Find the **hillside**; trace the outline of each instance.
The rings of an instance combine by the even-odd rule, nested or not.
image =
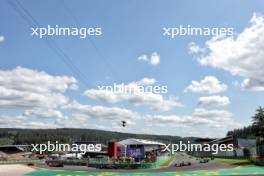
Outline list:
[[[0,145],[15,144],[27,144],[44,143],[48,141],[58,141],[61,143],[70,143],[76,141],[95,141],[99,143],[107,144],[110,141],[117,141],[122,140],[128,138],[133,138],[146,139],[164,142],[167,143],[176,143],[180,141],[180,140],[185,141],[189,140],[192,141],[196,138],[191,137],[189,138],[183,138],[178,136],[160,135],[135,134],[129,133],[123,133],[117,132],[107,131],[92,129],[71,129],[67,128],[51,129],[26,129],[4,128],[0,128]]]

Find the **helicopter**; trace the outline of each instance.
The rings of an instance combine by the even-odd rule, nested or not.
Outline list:
[[[120,121],[122,122],[122,126],[125,127],[126,127],[126,121]]]

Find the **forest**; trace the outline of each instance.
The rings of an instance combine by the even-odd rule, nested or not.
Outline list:
[[[163,142],[166,143],[177,143],[181,140],[182,141],[193,141],[196,139],[191,137],[186,138],[178,137],[180,136],[158,135],[136,134],[126,133],[107,131],[92,129],[78,129],[74,128],[74,129],[69,128],[47,129],[24,129],[4,128],[0,128],[0,145],[23,144],[35,144],[44,143],[48,141],[58,141],[61,143],[73,143],[77,141],[94,141],[99,143],[106,144],[111,141],[119,141],[124,139],[131,138],[145,139]]]

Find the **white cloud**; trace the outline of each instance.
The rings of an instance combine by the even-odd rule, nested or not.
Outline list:
[[[56,119],[57,120],[53,123],[56,125],[60,127],[67,128],[88,128],[92,126],[92,125],[93,124],[89,123],[89,117],[87,115],[79,113],[75,113],[70,116],[64,116],[60,118]]]
[[[195,126],[199,126],[203,125],[208,127],[217,128],[221,128],[228,127],[233,128],[239,124],[234,122],[232,113],[229,112],[224,110],[209,110],[201,108],[199,108],[194,110],[194,112],[190,115],[148,115],[146,116],[146,120],[149,125],[156,125],[160,126],[161,125],[168,126],[168,125],[173,127],[174,126],[185,128],[190,127],[194,129],[195,129]]]
[[[138,60],[142,60],[143,61],[148,62],[148,58],[147,55],[144,54],[144,55],[138,57]]]
[[[242,85],[246,89],[253,90],[264,91],[264,34],[264,16],[254,14],[251,19],[248,27],[247,27],[240,33],[236,36],[216,38],[213,38],[205,43],[205,49],[207,53],[197,57],[197,60],[203,65],[211,66],[212,67],[222,69],[229,72],[233,75],[244,77],[246,79]]]
[[[143,92],[139,86],[145,86],[154,84],[156,81],[155,79],[145,78],[142,79],[142,80],[134,82],[128,83],[127,85],[123,85],[130,89],[128,90],[134,90],[131,92],[126,92],[120,89],[119,89],[115,91],[107,90],[91,89],[84,91],[84,95],[90,98],[98,100],[105,102],[113,103],[117,103],[122,101],[126,101],[134,105],[135,106],[147,106],[156,111],[167,111],[172,109],[173,108],[178,107],[182,107],[183,105],[174,97],[170,97],[167,99],[164,98],[163,95],[150,92]],[[116,86],[122,86],[122,84],[120,84]]]
[[[231,119],[232,115],[233,114],[229,112],[224,110],[209,110],[201,108],[197,108],[199,109],[195,109],[192,115],[193,117],[206,119],[211,120],[215,120],[219,121],[227,119]]]
[[[96,119],[100,120],[117,121],[125,120],[128,123],[132,124],[134,120],[138,118],[139,117],[138,113],[132,111],[124,108],[113,107],[97,106],[87,105],[81,104],[76,101],[73,102],[63,107],[65,109],[70,109],[76,112],[79,117],[80,115],[83,117]]]
[[[198,104],[201,105],[216,105],[225,106],[231,103],[230,102],[230,101],[228,97],[224,96],[210,96],[206,97],[200,97],[198,100]]]
[[[204,79],[199,82],[197,81],[192,81],[190,85],[183,91],[186,92],[193,92],[206,93],[210,94],[222,92],[227,90],[228,86],[224,84],[219,81],[216,77],[212,76],[206,76]]]
[[[242,83],[241,84],[242,87],[247,90],[256,91],[264,91],[264,79],[263,81],[251,79],[244,79]]]
[[[193,42],[190,42],[188,47],[189,49],[189,53],[192,54],[201,53],[205,52],[205,49],[204,48],[200,48],[200,46],[199,46]]]
[[[0,127],[25,128],[63,128],[67,127],[76,128],[93,128],[97,125],[103,123],[109,124],[110,123],[116,127],[120,124],[122,120],[126,120],[127,124],[131,125],[135,124],[135,122],[140,116],[138,113],[124,108],[113,107],[97,106],[81,104],[76,101],[71,102],[73,103],[69,103],[61,107],[61,110],[68,111],[70,115],[64,116],[59,110],[49,109],[31,109],[25,110],[22,115],[13,115],[15,116],[0,115]],[[112,128],[111,124],[108,128],[108,129]]]
[[[47,73],[20,67],[18,67],[12,70],[0,70],[0,108],[54,108],[63,105],[68,102],[68,98],[64,95],[65,91],[76,87],[77,82],[74,77],[60,76],[54,76],[47,74]]]
[[[135,82],[135,84],[140,85],[144,85],[142,86],[147,85],[152,85],[156,83],[156,80],[153,78],[144,78],[139,81]]]
[[[57,126],[53,123],[47,123],[39,121],[30,121],[28,122],[24,122],[21,124],[17,125],[17,128],[36,129],[54,129],[60,127],[58,126]],[[14,127],[15,126],[11,127],[14,128]]]
[[[0,36],[0,43],[5,41],[5,37],[1,35]]]
[[[149,57],[145,54],[141,56],[138,57],[138,60],[141,60],[146,62],[152,65],[158,65],[160,62],[160,57],[157,52],[153,52]]]
[[[69,104],[68,99],[65,95],[66,91],[71,89],[76,90],[77,86],[77,82],[73,77],[61,76],[52,76],[44,72],[41,72],[25,68],[18,67],[12,70],[0,70],[0,108],[20,109],[16,113],[24,112],[21,115],[7,116],[6,117],[0,116],[0,125],[1,127],[36,128],[44,128],[69,127],[73,126],[77,128],[80,123],[82,127],[86,128],[85,124],[87,124],[88,119],[95,120],[103,120],[117,123],[124,119],[129,124],[134,124],[135,119],[139,118],[139,114],[130,110],[124,108],[97,106],[85,105],[75,102]],[[142,85],[151,85],[156,83],[156,79],[145,78],[137,82],[133,82],[133,84]],[[65,117],[61,110],[67,111],[71,109],[71,115]]]
[[[5,128],[13,128],[18,126],[21,125],[26,118],[22,116],[18,116],[12,117],[11,116],[3,115],[1,113],[0,118],[0,127]]]
[[[160,57],[157,52],[155,52],[151,54],[150,60],[150,64],[154,65],[158,65],[160,62]]]
[[[39,121],[34,121],[30,120],[26,117],[21,115],[17,116],[0,115],[0,127],[3,128],[27,128],[42,129],[46,129],[57,128],[58,126],[51,122],[52,123],[47,123]]]
[[[41,129],[62,128],[92,128],[93,124],[89,123],[87,116],[86,116],[82,114],[72,114],[70,117],[66,116],[60,116],[60,115],[56,118],[41,118],[43,119],[37,118],[33,118],[31,117],[36,117],[32,114],[28,115],[30,116],[26,116],[26,114],[22,114],[24,115],[14,116],[0,115],[0,127],[7,128],[32,128],[37,129],[41,128]]]
[[[51,109],[47,109],[35,108],[37,109],[33,109],[25,110],[25,112],[23,114],[24,116],[29,117],[46,118],[55,118],[55,119],[63,117],[63,114],[58,110]]]

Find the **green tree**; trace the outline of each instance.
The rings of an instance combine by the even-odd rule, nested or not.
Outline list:
[[[260,108],[259,106],[257,110],[256,108],[256,112],[255,114],[252,118],[253,123],[252,125],[254,132],[257,137],[264,137],[264,108],[260,106]]]

